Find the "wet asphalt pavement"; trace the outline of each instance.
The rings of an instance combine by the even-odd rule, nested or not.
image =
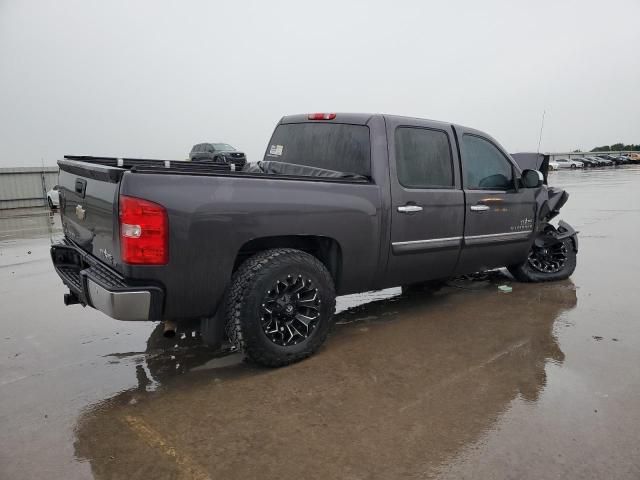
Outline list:
[[[0,479],[83,478],[312,479],[483,478],[640,478],[640,300],[638,278],[640,267],[640,165],[610,169],[552,172],[549,183],[566,188],[572,196],[560,215],[581,232],[577,269],[571,280],[552,284],[522,285],[498,274],[453,280],[439,292],[400,295],[399,288],[340,298],[336,329],[319,353],[304,362],[273,371],[244,363],[238,354],[212,354],[191,335],[168,342],[154,323],[118,322],[88,308],[62,306],[63,287],[49,264],[48,245],[59,233],[59,218],[48,213],[0,219]],[[512,294],[497,291],[502,283],[513,286]]]

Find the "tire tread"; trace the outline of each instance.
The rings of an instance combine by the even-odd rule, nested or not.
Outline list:
[[[577,262],[577,255],[574,248],[573,241],[570,239],[565,239],[564,241],[567,247],[569,253],[568,264],[564,269],[559,272],[551,273],[545,273],[539,272],[530,267],[527,259],[523,264],[510,266],[506,268],[516,280],[523,283],[539,283],[563,280],[570,277],[575,270]]]
[[[226,327],[229,340],[244,352],[247,358],[256,363],[272,367],[284,366],[306,358],[313,354],[326,338],[329,328],[325,329],[309,342],[303,350],[286,356],[276,355],[251,337],[257,332],[250,332],[242,320],[242,305],[248,295],[253,295],[257,293],[253,287],[263,275],[269,275],[271,268],[284,264],[295,262],[307,263],[311,267],[317,271],[330,286],[333,294],[334,286],[333,279],[323,264],[315,257],[305,252],[290,248],[277,248],[263,251],[258,253],[246,260],[234,273],[226,298],[225,305]],[[335,295],[331,294],[332,301],[329,307],[332,313],[335,308]]]

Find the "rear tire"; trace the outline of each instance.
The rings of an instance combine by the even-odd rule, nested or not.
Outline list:
[[[563,280],[569,278],[573,273],[576,267],[577,259],[577,254],[572,238],[567,238],[562,241],[558,248],[565,252],[566,258],[563,265],[556,271],[543,272],[539,264],[535,259],[532,260],[533,249],[538,248],[532,245],[532,251],[527,259],[523,264],[507,267],[509,271],[517,281],[530,283],[535,282],[543,282]]]
[[[577,166],[573,164],[569,167],[572,169],[576,169],[577,167]]]
[[[335,292],[333,280],[326,268],[316,257],[296,249],[282,248],[266,250],[255,255],[245,261],[234,274],[226,298],[226,320],[229,339],[241,349],[249,360],[270,367],[280,367],[303,359],[314,353],[324,342],[332,324],[335,307]]]

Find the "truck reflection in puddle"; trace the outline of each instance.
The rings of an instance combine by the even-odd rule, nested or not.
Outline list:
[[[376,294],[391,297],[354,307],[337,314],[337,325],[327,345],[314,357],[285,369],[271,370],[243,363],[240,354],[213,355],[201,346],[197,337],[185,336],[172,350],[161,350],[161,329],[156,329],[149,340],[147,354],[137,354],[138,386],[90,408],[77,422],[75,447],[77,459],[89,461],[96,478],[197,475],[214,478],[290,478],[294,476],[333,478],[355,477],[389,478],[417,475],[425,476],[490,429],[514,401],[536,402],[547,386],[547,365],[561,365],[565,357],[554,336],[554,327],[567,311],[576,306],[575,286],[569,281],[550,284],[514,284],[513,293],[500,293],[496,287],[509,279],[494,275],[479,279],[457,279],[436,293],[420,292],[402,295],[392,291]],[[286,446],[294,446],[296,461],[290,461],[292,450]]]

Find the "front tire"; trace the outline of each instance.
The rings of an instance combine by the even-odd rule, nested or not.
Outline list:
[[[335,292],[333,280],[326,268],[316,257],[296,249],[282,248],[263,251],[246,260],[234,274],[226,299],[226,319],[229,339],[241,349],[249,360],[270,367],[279,367],[299,361],[313,354],[324,342],[331,327],[335,308]]]
[[[523,264],[507,267],[509,271],[515,279],[521,282],[543,282],[563,280],[569,278],[573,273],[576,267],[577,259],[577,254],[572,238],[567,238],[556,244],[544,248],[533,245],[528,257]]]

